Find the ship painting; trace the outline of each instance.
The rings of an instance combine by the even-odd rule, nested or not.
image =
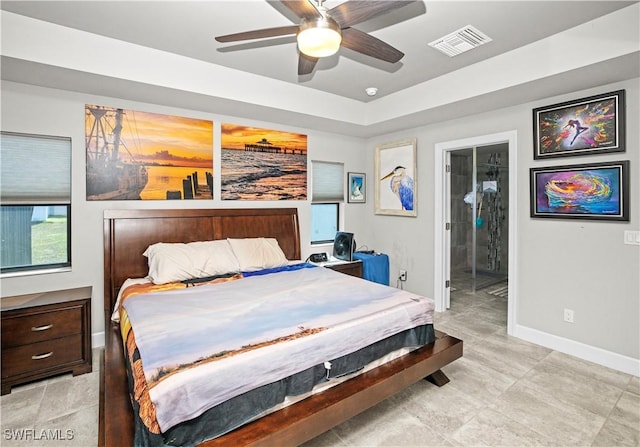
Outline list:
[[[85,123],[87,175],[87,200],[209,200],[213,198],[213,122],[194,118],[94,105],[85,105]]]
[[[145,188],[148,181],[148,173],[146,168],[143,164],[137,163],[124,142],[121,138],[122,122],[124,113],[123,109],[118,109],[87,105],[86,110],[87,129],[86,138],[87,178],[87,200],[139,200],[141,191]],[[125,162],[121,156],[121,151],[126,151],[131,161]]]

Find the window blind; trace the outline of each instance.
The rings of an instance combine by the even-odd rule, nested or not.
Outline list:
[[[3,204],[69,204],[71,200],[71,139],[66,137],[59,137],[25,134],[9,132],[0,132],[0,199]]]
[[[344,163],[317,161],[312,161],[312,202],[342,202],[344,199]]]

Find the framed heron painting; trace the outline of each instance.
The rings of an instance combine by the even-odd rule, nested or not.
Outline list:
[[[629,161],[606,162],[530,169],[531,217],[629,221],[629,180],[628,175]]]
[[[383,144],[376,147],[375,158],[375,213],[380,214],[417,217],[416,138],[391,143]]]

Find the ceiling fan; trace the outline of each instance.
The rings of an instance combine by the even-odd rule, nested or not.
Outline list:
[[[296,34],[299,52],[298,75],[305,75],[312,72],[319,58],[333,55],[342,46],[363,54],[392,63],[398,62],[405,54],[372,35],[352,28],[352,26],[415,2],[415,0],[350,0],[329,10],[323,6],[324,0],[286,0],[279,0],[279,2],[296,14],[300,19],[299,25],[285,26],[249,31],[215,37],[218,42],[232,42],[281,36]]]

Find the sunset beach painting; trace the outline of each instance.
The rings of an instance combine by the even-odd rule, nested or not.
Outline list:
[[[85,108],[85,142],[87,166],[87,200],[156,200],[179,199],[213,199],[213,122],[205,120],[87,104]]]
[[[224,123],[221,127],[221,199],[226,200],[305,200],[307,196],[307,135]]]

